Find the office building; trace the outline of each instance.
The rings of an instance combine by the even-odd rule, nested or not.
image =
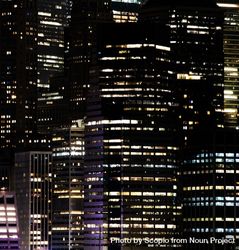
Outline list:
[[[1,149],[14,149],[18,147],[26,147],[31,139],[35,131],[36,95],[36,85],[37,81],[36,66],[36,53],[35,55],[36,41],[35,39],[36,35],[36,8],[35,4],[27,3],[23,1],[18,2],[14,1],[1,1],[0,30],[1,43],[0,54],[0,64],[1,74],[0,78],[1,86],[1,93],[0,98],[1,108],[0,112],[1,122]]]
[[[223,120],[223,34],[223,13],[216,5],[214,1],[197,1],[193,3],[187,0],[181,1],[164,1],[150,0],[146,2],[142,11],[142,20],[149,23],[156,22],[167,24],[170,28],[170,44],[172,51],[172,58],[175,64],[174,72],[176,75],[177,92],[176,96],[181,107],[179,118],[181,121],[181,128],[185,133],[185,142],[187,145],[187,140],[191,133],[198,129],[207,127],[207,129],[220,128],[224,127]]]
[[[27,1],[1,1],[0,6],[0,72],[0,106],[1,104],[0,112],[1,124],[0,135],[1,173],[3,174],[0,178],[7,180],[5,190],[9,190],[9,186],[12,181],[14,161],[14,152],[29,147],[37,139],[34,139],[36,131],[36,107],[37,93],[36,50],[36,37],[37,33],[36,24],[36,7],[35,3],[25,2]]]
[[[52,250],[65,249],[73,249],[78,250],[83,249],[83,231],[84,229],[82,217],[84,212],[83,207],[83,177],[84,167],[83,163],[84,151],[84,125],[83,121],[79,121],[72,127],[58,129],[53,132],[52,144],[53,152],[53,186],[52,209],[53,213],[52,222]]]
[[[230,128],[239,129],[238,124],[238,99],[239,91],[238,82],[239,76],[238,69],[239,71],[238,60],[239,54],[238,47],[239,43],[238,36],[239,32],[237,27],[239,23],[239,5],[238,1],[234,0],[217,0],[218,6],[222,8],[224,12],[224,106],[225,126]]]
[[[64,89],[64,63],[65,41],[65,30],[70,22],[72,0],[55,0],[51,1],[45,0],[37,0],[37,46],[36,50],[37,56],[37,82],[38,92],[37,115],[37,132],[41,135],[41,139],[47,141],[47,146],[52,146],[49,142],[51,138],[49,134],[55,126],[62,126],[66,123],[64,121],[67,116],[63,116],[68,113],[64,104],[66,99],[63,95]]]
[[[69,84],[68,93],[68,97],[70,101],[72,121],[74,121],[80,118],[84,118],[85,108],[85,98],[89,84],[89,74],[93,56],[94,57],[96,41],[96,27],[98,23],[103,22],[127,22],[136,22],[138,18],[138,14],[140,7],[140,3],[143,1],[115,1],[105,0],[95,1],[97,0],[86,1],[80,0],[82,1],[73,1],[73,4],[70,27],[66,31],[65,51],[66,59],[65,64],[67,79]],[[83,114],[79,118],[79,113]]]
[[[38,32],[37,37],[37,64],[38,80],[37,78],[39,88],[49,88],[50,82],[49,83],[50,78],[57,74],[64,72],[64,28],[68,26],[71,4],[69,0],[54,0],[50,1],[46,0],[37,0],[37,28]]]
[[[85,227],[84,242],[85,249],[97,249],[101,248],[116,249],[121,249],[120,240],[130,241],[124,245],[123,249],[145,249],[149,247],[167,249],[173,246],[168,242],[147,244],[144,240],[140,246],[129,240],[135,238],[139,241],[145,238],[158,239],[168,238],[178,235],[177,221],[179,220],[181,208],[177,201],[178,185],[178,164],[176,155],[179,149],[177,127],[177,119],[176,104],[174,98],[174,87],[173,75],[167,72],[173,69],[170,59],[171,51],[169,40],[169,31],[166,27],[159,24],[105,24],[98,32],[98,67],[91,71],[91,79],[87,107],[85,145],[85,158],[84,223]]]
[[[19,222],[20,250],[31,250],[40,249],[47,250],[50,248],[51,230],[51,184],[52,180],[51,169],[51,152],[35,151],[29,151],[31,152],[15,153],[15,186],[18,208]]]
[[[103,27],[110,33],[99,32],[105,39],[99,46],[99,72],[92,70],[92,80],[88,103],[86,133],[86,149],[85,164],[89,188],[85,187],[85,212],[84,216],[86,249],[97,248],[97,244],[114,249],[121,246],[119,239],[129,240],[133,238],[141,239],[139,235],[159,237],[178,237],[179,226],[180,207],[177,203],[178,165],[177,159],[179,147],[184,148],[194,135],[204,130],[212,131],[216,128],[223,128],[223,70],[222,37],[223,15],[213,2],[198,2],[196,6],[188,1],[181,3],[174,1],[169,2],[149,1],[144,5],[139,22],[145,25],[141,30],[148,30],[144,38],[138,39],[136,26],[127,26],[122,26],[122,33],[118,25],[111,29]],[[155,244],[136,246],[125,243],[124,249],[143,248],[169,248],[173,246],[166,243],[160,245]],[[169,25],[169,32],[163,29],[158,33],[169,40],[163,41],[148,27],[156,25]],[[151,186],[143,183],[153,176],[151,190],[146,189]],[[144,162],[154,162],[155,164],[140,165],[137,156]],[[157,91],[162,99],[159,103],[155,101]],[[138,86],[130,87],[134,79],[139,81]],[[162,189],[167,200],[159,199]],[[167,52],[160,53],[166,46],[168,53],[168,61],[165,57]],[[160,135],[156,131],[155,126],[162,129]],[[145,152],[147,145],[153,152]],[[155,48],[157,52],[153,52],[148,48]],[[215,55],[215,49],[222,52]],[[168,128],[161,126],[164,121]],[[154,202],[154,207],[150,206],[150,202]],[[162,179],[162,172],[167,178]],[[160,179],[162,186],[157,186]],[[98,195],[95,199],[90,194]],[[147,120],[151,125],[143,123]],[[135,131],[140,131],[139,137]],[[140,180],[140,186],[135,183]],[[161,30],[158,26],[154,30]],[[154,95],[149,93],[153,89]],[[157,138],[157,142],[150,139]],[[164,220],[166,215],[168,224]],[[142,160],[145,154],[147,159]],[[130,41],[132,33],[134,38]],[[122,34],[127,33],[127,38]],[[167,164],[163,164],[165,158]],[[151,103],[150,97],[154,99]],[[138,170],[133,171],[133,167]]]
[[[33,134],[36,133],[36,124],[37,84],[39,88],[45,88],[49,87],[49,81],[51,76],[64,72],[64,28],[68,25],[70,16],[71,1],[67,0],[63,1],[55,0],[53,1],[39,0],[32,3],[22,0],[20,2],[12,1],[1,1],[1,19],[0,23],[1,27],[1,49],[0,53],[1,57],[1,94],[0,98],[1,104],[1,148],[15,147],[19,144],[26,145],[32,140]]]
[[[48,87],[49,83],[49,77],[55,73],[59,72],[63,73],[64,67],[63,63],[64,53],[64,28],[67,24],[69,17],[70,1],[47,1],[43,0],[35,1],[29,1],[22,0],[18,1],[1,1],[0,5],[0,69],[1,73],[0,80],[0,85],[1,91],[0,98],[1,110],[0,108],[1,126],[0,144],[1,152],[1,156],[5,157],[2,161],[9,165],[11,169],[14,164],[13,156],[15,151],[33,150],[40,147],[47,147],[48,139],[37,135],[37,84],[41,87]],[[11,180],[11,175],[6,177]]]
[[[200,239],[205,239],[209,241],[211,237],[218,239],[224,239],[228,242],[223,245],[221,245],[214,241],[209,244],[206,242],[201,242],[201,244],[191,244],[185,247],[185,249],[235,249],[238,244],[239,234],[238,226],[239,216],[238,204],[239,198],[238,192],[239,188],[238,184],[239,174],[238,167],[239,157],[237,145],[238,145],[238,132],[223,129],[218,131],[210,136],[205,133],[201,133],[196,140],[198,144],[187,149],[183,166],[182,176],[183,194],[183,237],[194,237]]]
[[[199,1],[196,9],[195,2],[184,1],[185,5],[181,2],[171,1],[172,6],[171,10],[165,0],[161,13],[168,13],[165,8],[169,9],[169,15],[161,16],[158,21],[168,20],[171,31],[171,45],[173,57],[177,66],[175,68],[177,76],[177,96],[180,106],[179,117],[182,121],[182,128],[184,136],[184,141],[181,149],[183,160],[181,167],[181,184],[183,188],[182,197],[183,210],[182,238],[187,239],[191,237],[205,240],[205,242],[184,244],[184,249],[235,249],[235,245],[232,240],[237,237],[236,227],[237,215],[236,205],[237,195],[233,190],[237,189],[237,178],[236,167],[237,157],[236,153],[237,135],[224,129],[223,113],[224,109],[223,80],[223,36],[223,19],[222,11],[209,1]],[[232,243],[222,246],[210,241],[210,237],[221,238],[227,238]],[[148,1],[151,12],[155,12],[157,1]],[[144,18],[150,20],[146,11]]]
[[[84,5],[84,14],[80,2],[73,8],[71,32],[68,42],[68,65],[70,84],[69,96],[74,109],[73,115],[86,118],[84,173],[84,249],[95,249],[106,247],[113,249],[121,248],[120,239],[130,240],[134,238],[139,240],[143,237],[162,238],[179,237],[181,208],[178,198],[179,158],[179,149],[188,145],[188,141],[199,131],[206,127],[210,129],[223,128],[223,43],[222,37],[223,15],[214,2],[199,1],[194,5],[186,0],[181,3],[174,1],[151,1],[144,3],[138,23],[113,24],[109,13],[101,11],[101,1],[87,9],[89,5]],[[146,248],[169,248],[174,246],[171,242],[160,244],[153,243],[149,245],[144,242],[141,246],[126,244],[123,249]],[[82,23],[91,29],[83,29]],[[215,49],[222,52],[215,55]],[[98,6],[98,12],[93,9]]]
[[[49,87],[49,79],[56,73],[64,73],[64,29],[69,21],[71,1],[66,0],[64,1],[50,1],[42,0],[31,2],[22,0],[20,1],[1,1],[0,30],[1,34],[0,63],[1,74],[0,78],[1,82],[1,93],[0,97],[1,109],[1,148],[6,149],[25,148],[36,141],[37,123],[37,87]]]
[[[0,192],[0,223],[1,221],[0,228],[0,249],[13,250],[11,249],[20,250],[19,243],[19,229],[18,224],[17,207],[15,194],[10,192]]]

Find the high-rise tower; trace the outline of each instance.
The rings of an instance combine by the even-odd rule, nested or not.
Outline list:
[[[210,236],[218,237],[222,237],[220,232],[230,226],[225,223],[222,229],[222,223],[216,224],[217,211],[225,218],[234,216],[233,212],[224,213],[220,212],[217,206],[222,203],[210,203],[209,200],[213,200],[218,188],[222,188],[222,182],[218,174],[217,157],[220,155],[227,157],[235,157],[233,149],[225,145],[226,140],[219,143],[208,138],[217,138],[225,136],[222,132],[216,135],[216,130],[223,129],[224,125],[223,112],[224,106],[223,93],[223,12],[216,5],[215,1],[196,1],[192,2],[187,0],[181,1],[156,1],[150,0],[145,4],[146,10],[143,10],[143,19],[149,22],[153,19],[157,22],[167,23],[170,28],[170,42],[172,53],[172,59],[175,64],[174,72],[176,75],[176,80],[175,97],[179,104],[179,108],[178,117],[181,122],[182,139],[181,150],[182,164],[180,165],[181,183],[183,189],[182,198],[183,226],[181,230],[183,234],[182,238],[188,238],[192,236],[209,240]],[[202,249],[206,247],[213,250],[215,246],[213,242],[206,245],[200,244],[198,245],[188,241],[189,245],[184,245],[184,248],[193,249]],[[233,168],[232,164],[227,164],[225,159],[220,167],[225,168]],[[227,176],[224,180],[225,186],[231,181],[230,176]],[[230,199],[234,199],[230,193],[226,194]],[[210,169],[217,169],[213,171]]]
[[[85,161],[84,220],[85,228],[84,239],[85,249],[96,249],[106,247],[111,249],[145,249],[149,247],[166,249],[173,246],[168,238],[177,235],[177,224],[180,214],[180,206],[177,202],[178,184],[178,167],[177,163],[178,143],[176,103],[174,97],[174,75],[169,73],[173,68],[171,61],[171,50],[169,42],[169,31],[166,27],[159,24],[127,24],[104,24],[98,33],[98,63],[91,75],[91,87],[89,91],[87,106],[85,142]],[[152,243],[142,240],[145,238],[151,239]],[[127,242],[123,247],[121,240]],[[133,238],[141,244],[133,242]],[[161,243],[154,239],[161,239]]]
[[[0,99],[1,107],[0,111],[1,121],[1,149],[14,149],[17,147],[24,147],[28,145],[32,139],[35,129],[36,97],[36,85],[37,81],[36,66],[36,20],[36,6],[35,4],[23,1],[1,1],[0,30],[1,35],[0,60],[0,64],[1,74],[0,78],[1,90]]]
[[[71,4],[69,0],[54,0],[50,1],[46,0],[37,0],[37,32],[38,30],[37,39],[37,60],[38,82],[38,88],[49,88],[49,81],[51,77],[58,73],[64,73],[64,30],[67,26],[69,21],[69,15]]]
[[[223,55],[222,48],[223,44],[222,35],[223,14],[213,0],[196,1],[193,5],[189,0],[184,0],[179,2],[174,0],[165,1],[150,0],[146,2],[142,11],[142,20],[149,22],[157,22],[167,24],[170,28],[170,43],[172,51],[172,58],[175,64],[174,73],[176,74],[177,90],[177,94],[181,107],[180,120],[181,118],[182,128],[185,132],[185,143],[187,143],[187,138],[189,134],[200,128],[223,128]],[[215,49],[219,52],[215,56]]]
[[[147,1],[143,6],[138,23],[120,23],[113,22],[110,1],[78,1],[73,5],[72,22],[68,32],[66,51],[67,78],[70,84],[68,93],[71,105],[72,121],[80,118],[85,120],[85,153],[83,161],[84,171],[84,209],[83,222],[84,226],[83,245],[86,250],[103,248],[114,249],[145,249],[149,247],[166,249],[172,247],[174,243],[169,238],[179,236],[179,220],[182,208],[178,200],[178,181],[181,172],[187,179],[186,166],[179,170],[179,149],[191,149],[197,145],[196,137],[202,132],[206,136],[217,128],[223,128],[223,41],[222,36],[223,14],[213,1],[197,1],[193,4],[189,1]],[[194,156],[184,150],[184,155],[189,162]],[[161,242],[146,242],[144,238],[161,239]],[[133,243],[132,238],[142,242],[140,246]],[[123,246],[122,239],[128,242]]]
[[[84,163],[84,122],[80,121],[73,127],[67,128],[68,127],[56,129],[53,133],[53,184],[52,207],[53,212],[52,223],[52,250],[65,249],[73,249],[78,250],[83,249],[83,237],[84,233],[83,216],[84,212],[83,207],[83,203],[84,191],[83,187]]]
[[[184,133],[184,145],[182,149],[184,159],[181,166],[183,215],[183,238],[194,237],[207,240],[209,244],[190,244],[184,248],[193,249],[231,249],[235,248],[234,240],[238,237],[236,227],[238,212],[236,208],[237,194],[237,183],[238,175],[236,165],[237,160],[236,148],[238,135],[224,129],[225,125],[223,115],[224,105],[229,104],[228,100],[232,102],[235,97],[224,89],[223,78],[223,12],[211,1],[199,1],[197,6],[189,1],[165,1],[163,5],[161,19],[167,21],[171,30],[171,47],[175,64],[175,71],[177,75],[177,96],[181,111],[179,115],[182,120],[182,129]],[[231,42],[224,40],[224,51],[227,51],[225,62],[235,62],[230,49],[237,49],[232,45],[235,41],[235,33],[231,32]],[[210,240],[210,237],[220,238],[224,237],[230,243],[222,247]],[[233,21],[226,19],[228,26],[233,25],[225,30],[224,38],[234,27]],[[157,1],[148,1],[151,11],[155,12]],[[231,80],[236,76],[235,72],[224,77],[227,81],[231,75]]]
[[[72,120],[83,119],[82,114],[79,118],[79,113],[85,112],[85,98],[87,90],[89,87],[89,79],[90,65],[92,66],[93,61],[92,61],[95,56],[96,50],[95,46],[96,44],[96,28],[99,23],[106,22],[136,22],[138,18],[138,15],[142,1],[118,1],[102,0],[98,1],[94,0],[88,1],[81,0],[79,1],[73,1],[71,20],[71,24],[69,29],[67,29],[66,38],[66,58],[65,64],[66,68],[67,80],[69,83],[68,96],[70,100],[71,108]]]
[[[217,249],[226,250],[235,249],[238,244],[239,235],[238,228],[239,215],[238,202],[239,199],[237,190],[239,190],[238,182],[239,178],[239,172],[237,167],[239,160],[239,156],[237,147],[239,138],[238,131],[233,130],[223,129],[210,134],[200,133],[196,139],[197,143],[187,149],[188,151],[183,163],[182,179],[183,193],[183,238],[188,237],[193,237],[201,239],[205,239],[209,242],[201,242],[201,244],[193,243],[183,247],[186,249],[193,249],[197,250],[206,249]],[[217,239],[225,239],[225,244],[221,245],[210,238]]]
[[[62,107],[58,100],[63,99],[62,93],[59,93],[56,89],[56,85],[61,88],[60,92],[64,89],[64,63],[65,41],[65,30],[68,26],[70,22],[72,1],[70,0],[55,0],[51,1],[43,0],[37,0],[37,46],[36,50],[37,56],[37,84],[38,88],[37,123],[37,129],[39,134],[40,134],[49,140],[50,139],[48,135],[54,123],[54,126],[59,120],[59,115],[52,112],[52,109],[58,110]],[[65,103],[65,99],[61,101]],[[56,81],[60,81],[57,84]],[[61,113],[67,113],[67,111]]]
[[[70,99],[73,110],[72,120],[86,117],[84,172],[84,211],[83,220],[84,226],[83,243],[84,249],[97,249],[105,247],[117,250],[120,246],[118,240],[136,238],[149,237],[162,238],[177,234],[177,220],[180,214],[180,207],[177,202],[177,163],[176,156],[178,149],[174,119],[176,115],[172,91],[172,76],[168,72],[171,66],[168,29],[160,25],[148,26],[133,24],[114,24],[111,14],[110,2],[100,1],[78,1],[73,7],[71,26],[69,32],[67,63],[68,76],[70,80]],[[160,30],[166,37],[158,35],[156,30]],[[164,242],[163,246],[168,246],[172,243]],[[143,243],[142,249],[149,244]],[[152,245],[158,247],[161,243]],[[130,248],[137,246],[129,244]]]
[[[238,29],[239,21],[239,5],[238,1],[234,0],[218,0],[217,2],[219,7],[221,7],[224,11],[224,108],[225,126],[230,128],[239,129],[238,122],[238,116],[239,118],[238,110],[239,102],[238,104],[239,88],[238,84],[239,76],[239,64],[238,66],[239,53],[238,49],[239,43],[238,35],[239,33]]]

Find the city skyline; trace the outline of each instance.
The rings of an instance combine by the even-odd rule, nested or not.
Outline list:
[[[174,248],[198,250],[203,249],[233,250],[239,248],[239,168],[238,71],[239,45],[239,2],[234,0],[183,0],[55,0],[0,0],[0,116],[1,120],[0,147],[0,188],[6,212],[0,211],[1,216],[8,215],[8,201],[12,210],[16,211],[9,220],[15,223],[0,223],[0,233],[10,232],[14,226],[14,241],[0,239],[0,248],[27,250],[137,250],[156,249],[169,250]]]

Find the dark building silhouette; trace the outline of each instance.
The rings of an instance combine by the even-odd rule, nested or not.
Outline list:
[[[56,72],[63,72],[64,68],[64,28],[67,24],[67,15],[69,17],[70,1],[29,1],[21,0],[19,1],[1,1],[0,6],[0,86],[1,90],[0,97],[0,114],[1,120],[0,141],[1,159],[0,164],[1,178],[10,183],[4,183],[9,189],[13,189],[12,180],[14,173],[14,152],[46,148],[49,146],[49,139],[37,134],[37,85],[43,87],[47,87],[49,77]]]
[[[0,20],[1,44],[0,50],[1,58],[0,62],[1,72],[1,95],[0,97],[1,107],[0,111],[1,115],[1,149],[14,149],[27,146],[32,138],[35,131],[36,95],[37,74],[36,73],[36,55],[35,50],[36,46],[36,42],[35,38],[37,33],[36,28],[36,6],[33,4],[27,3],[23,1],[18,2],[12,1],[1,1],[1,22]]]
[[[177,97],[181,106],[180,117],[182,125],[182,130],[188,135],[196,129],[203,128],[210,128],[223,127],[223,54],[222,50],[223,42],[222,37],[223,13],[216,5],[215,1],[198,1],[193,3],[187,0],[181,1],[151,1],[146,1],[145,5],[142,11],[142,20],[150,23],[157,22],[167,24],[170,28],[170,44],[172,52],[172,58],[175,64],[174,74],[176,74],[177,90]],[[215,50],[218,51],[215,55]]]
[[[70,27],[66,31],[66,39],[65,43],[66,49],[65,62],[67,82],[67,91],[70,104],[70,115],[73,122],[79,119],[83,119],[85,115],[85,102],[87,89],[89,88],[89,73],[91,65],[96,52],[95,48],[96,42],[96,27],[98,22],[112,22],[110,0],[102,0],[98,1],[94,0],[82,0],[78,1],[74,1],[73,4]]]
[[[64,72],[64,28],[67,24],[67,16],[69,15],[70,1],[48,1],[42,0],[31,2],[22,0],[20,1],[1,1],[1,19],[0,23],[1,41],[0,53],[1,57],[1,94],[0,98],[1,104],[1,148],[8,148],[25,147],[33,142],[34,135],[36,139],[36,119],[37,97],[37,84],[42,87],[46,87],[49,82],[49,77],[55,73]]]
[[[0,79],[0,115],[1,119],[0,142],[0,149],[1,161],[0,166],[2,175],[1,176],[2,179],[8,180],[7,187],[9,189],[12,182],[14,161],[14,152],[34,145],[39,141],[36,137],[36,112],[37,94],[36,49],[37,43],[36,39],[37,35],[36,23],[37,12],[35,3],[23,1],[1,1],[0,6],[0,72],[1,70]]]

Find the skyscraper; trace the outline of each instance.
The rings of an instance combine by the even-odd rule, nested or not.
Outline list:
[[[64,29],[69,21],[69,15],[71,4],[70,0],[61,1],[57,0],[53,1],[40,0],[32,2],[23,0],[19,1],[1,1],[1,14],[0,27],[1,37],[0,59],[1,77],[1,93],[0,97],[1,107],[1,148],[15,148],[19,145],[21,147],[25,147],[33,142],[36,130],[37,87],[49,87],[49,78],[56,73],[63,73],[64,69]]]
[[[238,1],[234,0],[218,0],[217,2],[220,7],[224,10],[224,47],[224,87],[225,85],[224,92],[224,106],[225,126],[227,127],[239,129],[238,124],[238,99],[239,91],[238,82],[239,76],[238,69],[239,71],[238,62],[239,55],[238,48],[239,43],[238,36],[239,32],[237,27],[239,23],[239,5]]]
[[[223,43],[222,36],[223,14],[213,0],[196,1],[193,5],[191,1],[186,0],[178,2],[173,0],[169,1],[148,0],[142,12],[142,19],[148,22],[157,22],[167,24],[170,28],[170,44],[175,67],[173,71],[176,75],[177,94],[176,94],[181,107],[179,118],[181,121],[181,128],[185,133],[185,142],[187,145],[187,138],[196,130],[203,128],[211,129],[209,128],[223,127],[223,56],[222,49]],[[220,52],[215,55],[215,49]]]
[[[176,134],[175,123],[171,122],[175,115],[172,96],[172,79],[168,71],[171,67],[170,60],[170,49],[168,39],[168,30],[160,26],[153,27],[124,24],[113,24],[110,9],[109,3],[105,3],[109,8],[102,8],[104,1],[92,1],[83,5],[83,1],[79,1],[73,6],[72,21],[69,31],[68,66],[71,91],[70,92],[71,104],[74,108],[73,119],[86,116],[86,155],[84,161],[84,228],[83,243],[84,249],[97,249],[105,247],[116,249],[120,247],[118,240],[122,238],[126,239],[148,237],[160,238],[169,237],[177,234],[176,220],[180,217],[180,206],[177,202],[177,163],[175,157],[178,151],[178,142],[172,140]],[[159,28],[166,37],[156,35]],[[158,80],[154,84],[153,76]],[[152,100],[157,96],[159,101]],[[156,140],[159,135],[160,143]],[[173,156],[168,160],[167,155]],[[173,124],[165,128],[166,124]],[[169,242],[162,244],[169,246]],[[143,243],[142,248],[148,245]],[[159,245],[153,244],[154,248]],[[144,165],[142,158],[146,161]]]
[[[125,1],[95,0],[87,1],[82,0],[78,1],[73,1],[72,15],[71,24],[66,33],[65,49],[66,53],[66,63],[65,61],[67,80],[69,82],[68,93],[68,97],[70,101],[72,120],[83,119],[77,115],[81,112],[83,114],[85,111],[85,98],[89,84],[89,78],[90,66],[94,57],[96,41],[96,28],[98,23],[105,22],[136,22],[138,18],[138,13],[140,9],[140,5],[142,1],[139,0]]]
[[[60,117],[68,112],[65,109],[64,112],[54,114],[52,111],[64,107],[65,99],[62,95],[64,87],[64,63],[65,41],[65,30],[70,21],[72,0],[55,0],[51,1],[45,0],[37,0],[37,46],[36,50],[37,56],[37,76],[38,96],[37,119],[37,132],[46,139],[44,140],[50,141],[49,132],[52,128],[59,120],[64,121]],[[55,82],[59,80],[59,84]]]
[[[197,144],[188,148],[183,165],[182,179],[183,191],[183,237],[194,237],[198,239],[206,239],[208,242],[201,242],[201,244],[190,244],[184,249],[223,249],[227,250],[231,249],[235,249],[238,243],[239,235],[238,225],[239,217],[238,203],[239,199],[237,190],[239,190],[238,182],[239,176],[239,172],[237,167],[239,160],[239,156],[237,147],[239,138],[238,133],[232,130],[225,129],[210,134],[201,133],[196,140]],[[221,245],[214,241],[210,241],[211,236],[217,239],[225,239],[225,244]]]
[[[38,82],[38,88],[48,88],[50,83],[49,81],[51,77],[58,73],[64,73],[64,29],[68,24],[69,15],[71,4],[69,0],[54,0],[50,1],[46,0],[37,0],[37,28],[38,32],[37,37],[37,60]]]
[[[180,107],[179,117],[182,121],[182,128],[184,136],[184,141],[182,147],[181,184],[183,188],[182,196],[183,212],[183,223],[182,232],[184,232],[183,238],[194,237],[206,240],[205,244],[188,244],[183,248],[192,249],[235,249],[234,240],[237,236],[236,227],[237,216],[236,203],[237,175],[236,168],[237,156],[235,148],[237,144],[237,134],[233,134],[233,131],[222,130],[224,126],[223,111],[224,107],[223,98],[223,36],[223,14],[211,1],[201,1],[197,3],[188,1],[170,1],[170,7],[166,0],[161,9],[162,16],[157,21],[164,20],[170,25],[172,57],[176,64],[175,71],[177,75],[177,96]],[[210,241],[210,237],[220,238],[225,237],[230,243],[222,246]],[[151,11],[154,12],[157,7],[157,1],[149,1]],[[149,19],[145,11],[145,18]]]
[[[83,235],[84,231],[83,220],[83,199],[84,195],[83,180],[84,167],[83,163],[84,151],[84,125],[83,121],[78,121],[74,127],[57,129],[53,133],[53,141],[52,145],[53,149],[53,187],[52,208],[53,212],[52,223],[52,250],[65,249],[74,249],[76,250],[83,249]]]
[[[36,95],[36,84],[37,80],[36,67],[36,56],[35,52],[36,46],[36,8],[35,4],[30,4],[23,1],[1,1],[0,30],[1,34],[0,61],[1,77],[0,75],[1,89],[0,99],[1,107],[0,111],[1,121],[1,149],[14,149],[19,146],[27,146],[32,138],[35,131]]]
[[[52,178],[51,174],[51,152],[29,151],[31,152],[24,152],[15,154],[15,181],[16,199],[17,197],[19,215],[20,243],[21,250],[27,250],[42,249],[46,250],[50,248],[51,230],[51,182]]]
[[[36,126],[36,108],[37,96],[36,47],[36,39],[37,35],[36,22],[36,7],[35,2],[33,3],[21,0],[22,1],[1,1],[0,5],[0,72],[1,70],[0,78],[0,116],[1,120],[0,141],[0,148],[1,160],[0,164],[1,172],[1,179],[7,180],[4,185],[8,187],[1,187],[9,190],[12,177],[14,162],[14,152],[28,147],[35,142]]]
[[[222,13],[213,1],[199,1],[194,5],[188,1],[179,2],[173,1],[150,1],[144,3],[138,24],[118,24],[114,24],[108,10],[101,11],[102,2],[93,1],[88,5],[80,5],[84,2],[78,2],[73,11],[67,50],[68,54],[68,76],[71,84],[69,94],[73,110],[73,119],[86,116],[84,190],[84,223],[85,227],[83,242],[85,249],[96,249],[100,247],[121,248],[120,238],[128,241],[124,249],[155,247],[170,248],[174,243],[166,240],[173,236],[179,236],[179,222],[181,207],[178,201],[179,149],[189,146],[194,135],[206,129],[223,128],[223,53],[214,53],[215,49],[222,52]],[[148,244],[144,241],[144,237],[166,239],[165,242]],[[140,247],[129,242],[134,238],[144,242]]]

